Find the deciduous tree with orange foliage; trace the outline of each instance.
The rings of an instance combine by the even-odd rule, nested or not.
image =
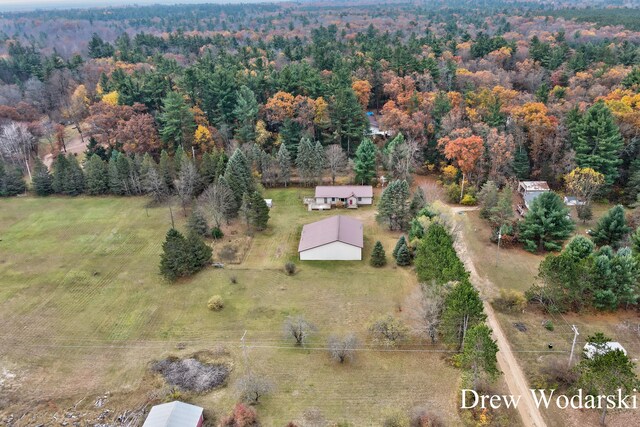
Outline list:
[[[362,105],[363,109],[367,108],[369,103],[371,92],[372,87],[370,83],[366,80],[355,80],[352,84],[352,88],[355,93],[359,103]]]
[[[473,134],[470,128],[461,128],[453,131],[450,136],[447,136],[438,140],[438,145],[445,157],[449,160],[454,161],[463,174],[460,199],[461,201],[464,193],[464,186],[465,180],[475,167],[477,162],[484,151],[483,139],[479,136]]]
[[[270,98],[267,101],[264,107],[266,118],[269,124],[275,127],[279,126],[288,118],[292,118],[294,114],[294,102],[295,98],[292,94],[281,91],[276,93]]]

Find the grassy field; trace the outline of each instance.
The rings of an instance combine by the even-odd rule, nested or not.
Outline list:
[[[578,360],[587,337],[599,331],[622,343],[636,363],[640,354],[640,317],[636,311],[622,311],[615,313],[547,314],[532,306],[523,313],[509,314],[498,312],[498,318],[523,369],[530,381],[530,386],[545,386],[541,381],[541,370],[556,360],[567,364],[574,334],[570,325],[576,325],[580,332],[576,347],[576,355],[574,360]],[[501,289],[511,289],[523,292],[535,283],[539,264],[545,254],[532,254],[518,247],[502,248],[497,255],[497,246],[489,241],[490,230],[486,222],[481,219],[477,210],[456,215],[456,220],[466,247],[479,275],[488,282],[484,294],[489,299],[496,297]],[[546,413],[547,425],[560,427],[564,426],[597,425],[597,411],[571,411],[551,410]],[[587,229],[594,227],[597,221],[607,210],[610,206],[599,204],[594,206],[594,219],[584,224],[579,223],[574,234],[585,234]],[[632,425],[633,411],[613,413],[607,425],[618,426]],[[555,330],[549,331],[544,326],[545,321],[552,321]],[[515,327],[516,323],[524,326],[527,330],[523,333]],[[553,345],[552,349],[547,348],[549,344]]]
[[[0,201],[0,367],[13,375],[0,384],[0,413],[28,409],[45,417],[77,403],[77,410],[95,411],[95,397],[109,392],[107,407],[116,413],[138,406],[159,395],[162,383],[149,375],[149,362],[171,355],[189,355],[202,350],[227,350],[232,371],[228,386],[204,395],[184,397],[218,415],[228,412],[238,397],[233,382],[249,368],[270,378],[277,390],[258,406],[260,416],[266,426],[284,425],[291,420],[300,420],[306,409],[317,408],[330,421],[350,420],[355,426],[378,425],[389,410],[424,406],[447,421],[447,425],[459,425],[456,406],[460,372],[450,366],[440,348],[418,340],[399,351],[385,351],[370,344],[366,332],[367,323],[379,315],[391,313],[410,321],[417,285],[413,271],[389,266],[376,270],[364,262],[297,262],[300,271],[290,278],[281,270],[286,261],[295,259],[300,226],[334,213],[307,212],[299,200],[305,189],[280,189],[265,192],[274,202],[269,229],[255,236],[242,263],[223,269],[207,269],[191,279],[170,285],[158,276],[158,264],[163,238],[171,223],[168,207],[147,209],[143,198],[18,198]],[[352,365],[340,366],[331,361],[324,347],[328,334],[354,331],[364,343]],[[302,314],[318,326],[318,333],[305,349],[296,349],[283,337],[282,322],[288,314]],[[339,212],[360,218],[365,224],[365,260],[374,241],[382,240],[389,255],[398,236],[380,228],[374,221],[374,207]],[[216,293],[224,297],[225,309],[217,313],[206,310],[207,299]],[[239,341],[246,330],[246,359]],[[178,227],[183,228],[184,219],[178,214]],[[24,426],[44,420],[31,418]]]

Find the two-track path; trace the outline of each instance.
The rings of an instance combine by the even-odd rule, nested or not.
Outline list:
[[[509,390],[510,394],[521,397],[517,408],[525,427],[547,427],[544,419],[531,394],[528,382],[516,358],[492,307],[487,298],[488,294],[497,289],[488,279],[481,277],[478,273],[466,247],[462,239],[458,238],[456,244],[458,254],[470,272],[471,281],[479,291],[482,297],[488,325],[492,328],[494,337],[499,349],[497,356],[498,364]],[[455,215],[478,208],[455,207],[451,209]],[[460,235],[465,234],[460,230]]]

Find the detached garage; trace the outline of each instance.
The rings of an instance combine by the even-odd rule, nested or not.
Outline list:
[[[201,427],[203,423],[203,408],[193,405],[177,401],[158,405],[152,407],[142,427]]]
[[[363,223],[353,218],[338,215],[303,226],[302,232],[298,249],[301,260],[362,260],[363,236]]]

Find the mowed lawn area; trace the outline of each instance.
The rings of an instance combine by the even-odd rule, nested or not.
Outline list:
[[[148,373],[150,362],[169,356],[187,356],[202,350],[227,351],[232,372],[227,386],[203,395],[182,394],[184,399],[205,407],[218,417],[229,412],[237,398],[235,381],[249,369],[270,378],[276,390],[257,407],[263,425],[276,426],[301,419],[304,412],[315,407],[330,421],[348,420],[355,426],[379,425],[387,413],[394,409],[408,410],[417,406],[426,408],[451,425],[458,425],[457,406],[460,371],[452,367],[442,349],[416,337],[399,351],[375,346],[366,334],[369,321],[388,312],[411,322],[417,286],[414,271],[389,265],[379,270],[368,265],[372,244],[381,239],[389,257],[399,233],[390,233],[375,223],[375,207],[327,212],[307,212],[300,199],[312,189],[267,189],[265,196],[274,200],[269,229],[255,236],[242,263],[221,269],[208,268],[191,279],[167,284],[157,272],[163,238],[171,223],[168,207],[146,208],[146,198],[17,198],[0,201],[0,373],[4,368],[17,375],[0,388],[0,408],[13,412],[28,409],[50,414],[78,403],[78,409],[91,411],[132,409],[157,396],[164,385]],[[292,277],[283,272],[283,263],[297,259],[297,246],[301,225],[338,213],[358,217],[365,222],[365,260],[361,262],[296,262],[299,271]],[[355,332],[362,343],[353,364],[341,365],[331,361],[325,348],[329,334]],[[306,348],[294,348],[283,332],[283,320],[290,314],[302,314],[319,329]],[[222,295],[226,307],[218,313],[207,310],[206,301],[215,294]],[[110,392],[105,408],[94,408],[95,398]],[[177,227],[183,230],[185,220],[179,208],[173,209]],[[246,330],[246,353],[239,342]]]
[[[498,318],[515,354],[519,361],[533,388],[550,388],[554,383],[545,382],[541,371],[555,363],[565,366],[568,362],[574,334],[570,326],[576,325],[580,333],[576,345],[574,361],[579,361],[588,336],[601,331],[624,346],[631,358],[637,363],[640,356],[640,317],[637,312],[632,310],[613,313],[581,313],[549,314],[532,305],[522,313],[503,313],[496,310]],[[490,300],[498,296],[501,289],[524,292],[537,281],[538,267],[546,254],[533,254],[523,250],[520,245],[510,248],[501,248],[498,254],[496,245],[490,241],[490,229],[486,222],[480,218],[478,210],[456,215],[456,220],[470,258],[484,283],[482,288],[484,297]],[[552,427],[587,425],[597,425],[598,411],[559,410],[555,408],[543,411],[548,425]],[[633,411],[618,411],[610,414],[607,425],[618,426],[632,425],[638,415]],[[597,221],[611,206],[596,204],[594,208],[594,219],[585,224],[579,223],[574,234],[585,234],[587,229],[594,227]],[[553,325],[553,330],[548,330],[544,325],[549,320]],[[640,365],[636,364],[637,371],[640,376]],[[570,211],[575,218],[575,207]]]

